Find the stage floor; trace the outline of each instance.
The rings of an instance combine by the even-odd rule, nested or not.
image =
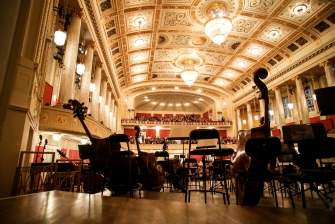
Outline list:
[[[258,206],[236,206],[232,200],[231,205],[217,204],[209,202],[206,204],[200,201],[200,197],[204,194],[199,195],[199,200],[187,204],[182,201],[168,200],[169,196],[182,198],[183,193],[163,193],[153,192],[153,195],[160,195],[164,194],[165,196],[158,200],[121,197],[100,196],[100,194],[92,195],[81,193],[51,191],[46,192],[2,199],[0,201],[0,223],[4,224],[11,223],[114,223],[122,224],[127,223],[135,224],[140,223],[158,223],[162,224],[167,223],[171,224],[178,223],[190,223],[194,224],[199,223],[203,224],[226,223],[232,224],[239,223],[279,223],[283,224],[288,223],[334,223],[335,217],[335,212],[324,209],[281,208]]]

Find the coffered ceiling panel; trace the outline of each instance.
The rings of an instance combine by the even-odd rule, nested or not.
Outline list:
[[[119,86],[115,87],[119,92],[130,94],[134,88],[143,83],[142,92],[148,91],[147,87],[155,85],[158,89],[177,84],[189,88],[181,78],[181,74],[190,59],[194,68],[199,74],[193,86],[224,93],[232,96],[252,83],[251,78],[253,71],[260,67],[265,67],[270,70],[279,65],[289,65],[295,62],[296,58],[308,57],[314,49],[325,43],[322,38],[334,39],[335,19],[335,2],[330,0],[182,0],[70,0],[79,2],[89,14],[88,19],[93,27],[91,31],[96,33],[100,47],[105,49],[103,56],[108,63],[111,78],[116,80]],[[223,43],[219,44],[214,43],[205,33],[205,25],[210,18],[210,13],[214,6],[220,6],[232,22],[232,28]],[[160,94],[168,100],[170,96],[166,94]],[[180,90],[179,95],[187,94],[184,92]]]

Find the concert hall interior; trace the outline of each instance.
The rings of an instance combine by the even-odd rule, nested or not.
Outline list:
[[[2,58],[0,63],[0,217],[9,222],[15,216],[14,208],[25,210],[22,196],[27,195],[37,201],[50,197],[50,203],[56,203],[56,197],[74,205],[76,200],[86,202],[90,197],[99,198],[94,203],[106,206],[134,201],[139,207],[155,205],[142,199],[156,200],[171,206],[178,202],[200,209],[218,211],[214,206],[222,206],[222,213],[233,211],[242,216],[249,214],[261,223],[257,214],[267,212],[272,219],[287,215],[294,216],[292,220],[280,220],[284,223],[307,223],[308,212],[313,220],[317,220],[318,210],[324,212],[323,223],[331,223],[335,216],[335,202],[329,199],[335,196],[335,147],[332,143],[335,136],[335,0],[12,0],[0,2],[1,31],[0,40]],[[256,148],[249,139],[259,138],[264,150],[271,150],[264,165],[248,150]],[[208,136],[215,141],[188,140],[194,129],[207,130],[200,137]],[[178,206],[188,217],[201,215],[187,210],[196,208]],[[312,155],[304,156],[308,144],[300,139],[311,139]],[[244,219],[230,218],[233,223],[249,223]],[[206,154],[205,148],[215,147],[215,153]],[[189,188],[193,190],[191,202],[187,202]],[[208,219],[221,218],[225,215],[219,213]],[[32,221],[40,221],[44,218],[35,217]],[[177,223],[192,220],[176,219]],[[306,169],[316,169],[313,175]],[[173,216],[172,210],[164,214]],[[207,194],[207,204],[202,198]],[[239,159],[243,160],[242,172]],[[332,144],[322,148],[325,142]],[[295,171],[287,175],[289,168]],[[309,164],[320,166],[319,170]],[[280,146],[279,153],[274,152]],[[321,171],[318,177],[314,174]]]

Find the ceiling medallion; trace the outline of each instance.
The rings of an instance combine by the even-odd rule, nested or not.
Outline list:
[[[139,16],[134,19],[134,24],[139,27],[140,27],[140,26],[145,24],[145,19],[141,16]]]
[[[228,35],[232,28],[232,24],[231,20],[226,14],[226,7],[224,4],[220,3],[215,3],[209,7],[207,11],[207,12],[209,19],[205,24],[204,29],[205,34],[216,44],[221,45],[226,39]]]
[[[277,30],[271,30],[268,34],[271,38],[274,38],[278,37],[279,33],[279,31]]]
[[[192,44],[195,45],[203,45],[206,43],[207,39],[204,37],[197,37],[192,39]]]
[[[191,59],[187,59],[183,61],[184,69],[181,74],[181,77],[186,84],[190,87],[194,82],[197,78],[198,76],[198,72],[194,69],[195,61]]]
[[[305,12],[306,12],[307,8],[307,6],[303,4],[299,4],[301,5],[296,6],[293,10],[294,13],[298,15],[300,15]]]

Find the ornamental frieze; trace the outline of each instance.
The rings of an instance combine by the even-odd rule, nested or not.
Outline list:
[[[255,9],[267,11],[274,3],[275,0],[250,0],[249,3],[249,7],[251,8],[255,8]]]
[[[178,36],[173,36],[173,40],[171,42],[172,44],[183,45],[188,45],[188,43],[191,37],[190,35],[176,35]]]
[[[247,33],[249,33],[250,32],[253,27],[254,29],[254,27],[257,22],[257,21],[248,20],[240,19],[241,20],[237,20],[234,24],[233,22],[233,26],[232,31]]]
[[[168,12],[166,12],[163,18],[164,18],[164,25],[171,26],[192,26],[192,24],[188,21],[186,13]]]

